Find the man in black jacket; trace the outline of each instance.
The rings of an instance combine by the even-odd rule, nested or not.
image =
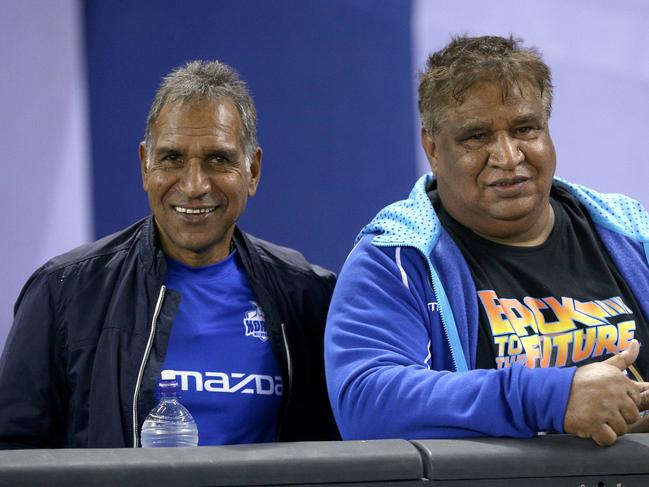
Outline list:
[[[140,152],[143,183],[153,215],[124,230],[50,260],[33,274],[22,290],[15,307],[15,319],[0,362],[0,448],[113,447],[137,447],[143,420],[155,404],[155,388],[161,369],[174,369],[182,389],[182,400],[198,421],[200,444],[339,439],[325,390],[322,354],[324,323],[336,276],[307,262],[300,253],[254,238],[235,227],[248,198],[256,192],[261,170],[261,150],[257,145],[255,107],[246,87],[231,68],[219,62],[194,61],[172,72],[163,81],[152,103]]]

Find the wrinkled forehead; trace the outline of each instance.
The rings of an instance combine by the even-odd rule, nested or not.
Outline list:
[[[221,111],[225,110],[232,113],[232,117],[240,118],[236,105],[227,97],[186,97],[166,100],[161,108],[155,123],[161,122],[166,122],[169,117],[174,117],[199,113],[211,113],[215,114]]]
[[[183,99],[168,101],[162,107],[157,118],[151,127],[151,141],[154,146],[160,137],[174,133],[188,135],[203,135],[211,133],[224,134],[230,134],[237,137],[243,144],[243,128],[241,118],[237,109],[233,102],[227,98],[197,98],[193,99]]]
[[[472,113],[485,112],[499,107],[503,107],[522,112],[534,112],[545,113],[541,90],[536,83],[526,78],[502,79],[485,78],[477,80],[463,89],[450,94],[443,103],[441,112],[442,120],[451,113],[468,115]]]
[[[542,102],[542,93],[541,89],[535,81],[526,77],[520,77],[510,78],[502,76],[496,76],[485,74],[484,76],[478,77],[473,81],[465,86],[458,86],[446,100],[449,106],[456,106],[461,105],[465,102],[467,97],[474,95],[478,91],[484,91],[488,90],[499,95],[504,103],[518,103],[522,100]]]

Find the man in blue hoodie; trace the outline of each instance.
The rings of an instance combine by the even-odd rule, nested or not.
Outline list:
[[[421,139],[433,172],[418,180],[408,199],[387,206],[362,230],[338,280],[328,318],[325,349],[329,394],[339,427],[345,439],[469,437],[478,435],[528,437],[544,432],[566,432],[608,445],[627,432],[647,429],[641,415],[649,406],[649,387],[644,378],[649,370],[649,353],[639,353],[639,342],[647,343],[649,308],[649,215],[638,203],[620,195],[606,195],[554,178],[556,157],[548,126],[552,100],[551,72],[536,50],[523,47],[516,38],[486,37],[459,37],[430,57],[419,84],[419,107],[422,120]]]

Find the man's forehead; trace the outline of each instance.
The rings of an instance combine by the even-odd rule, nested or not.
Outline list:
[[[479,99],[499,102],[506,105],[515,105],[524,101],[541,103],[542,95],[540,88],[533,82],[525,78],[519,78],[512,80],[479,80],[470,85],[456,102],[457,106],[467,105]]]
[[[491,119],[500,113],[507,113],[509,117],[520,118],[537,118],[545,116],[540,89],[526,79],[519,82],[514,82],[505,84],[497,81],[482,81],[475,83],[466,90],[461,99],[451,101],[446,107],[444,111],[447,118],[452,118],[462,125],[470,125]]]
[[[217,113],[225,111],[229,112],[238,117],[238,112],[233,102],[227,98],[223,97],[213,99],[211,98],[196,98],[172,100],[165,102],[159,112],[156,122],[167,118],[172,115],[187,114],[191,114],[199,112],[204,113]]]
[[[207,99],[187,102],[182,101],[165,103],[151,129],[161,135],[166,132],[170,135],[178,133],[201,135],[217,134],[222,132],[238,134],[242,131],[242,124],[238,111],[230,100],[213,100]]]
[[[157,119],[151,129],[151,152],[157,154],[180,151],[194,151],[198,153],[207,153],[228,151],[233,153],[243,150],[243,127],[239,113],[234,104],[227,99],[206,99],[200,100],[169,102],[163,106]]]

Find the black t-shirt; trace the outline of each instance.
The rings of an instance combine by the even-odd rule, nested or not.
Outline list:
[[[631,291],[612,261],[594,229],[588,215],[567,191],[559,187],[553,187],[550,199],[555,215],[554,227],[546,241],[541,245],[530,247],[518,247],[499,244],[480,237],[452,218],[440,203],[436,204],[440,221],[458,245],[467,261],[476,283],[480,320],[476,366],[480,368],[506,367],[518,362],[534,367],[582,365],[601,360],[625,347],[633,337],[649,345],[647,324]],[[638,368],[642,377],[647,377],[647,354],[643,353],[630,372],[637,379]]]

